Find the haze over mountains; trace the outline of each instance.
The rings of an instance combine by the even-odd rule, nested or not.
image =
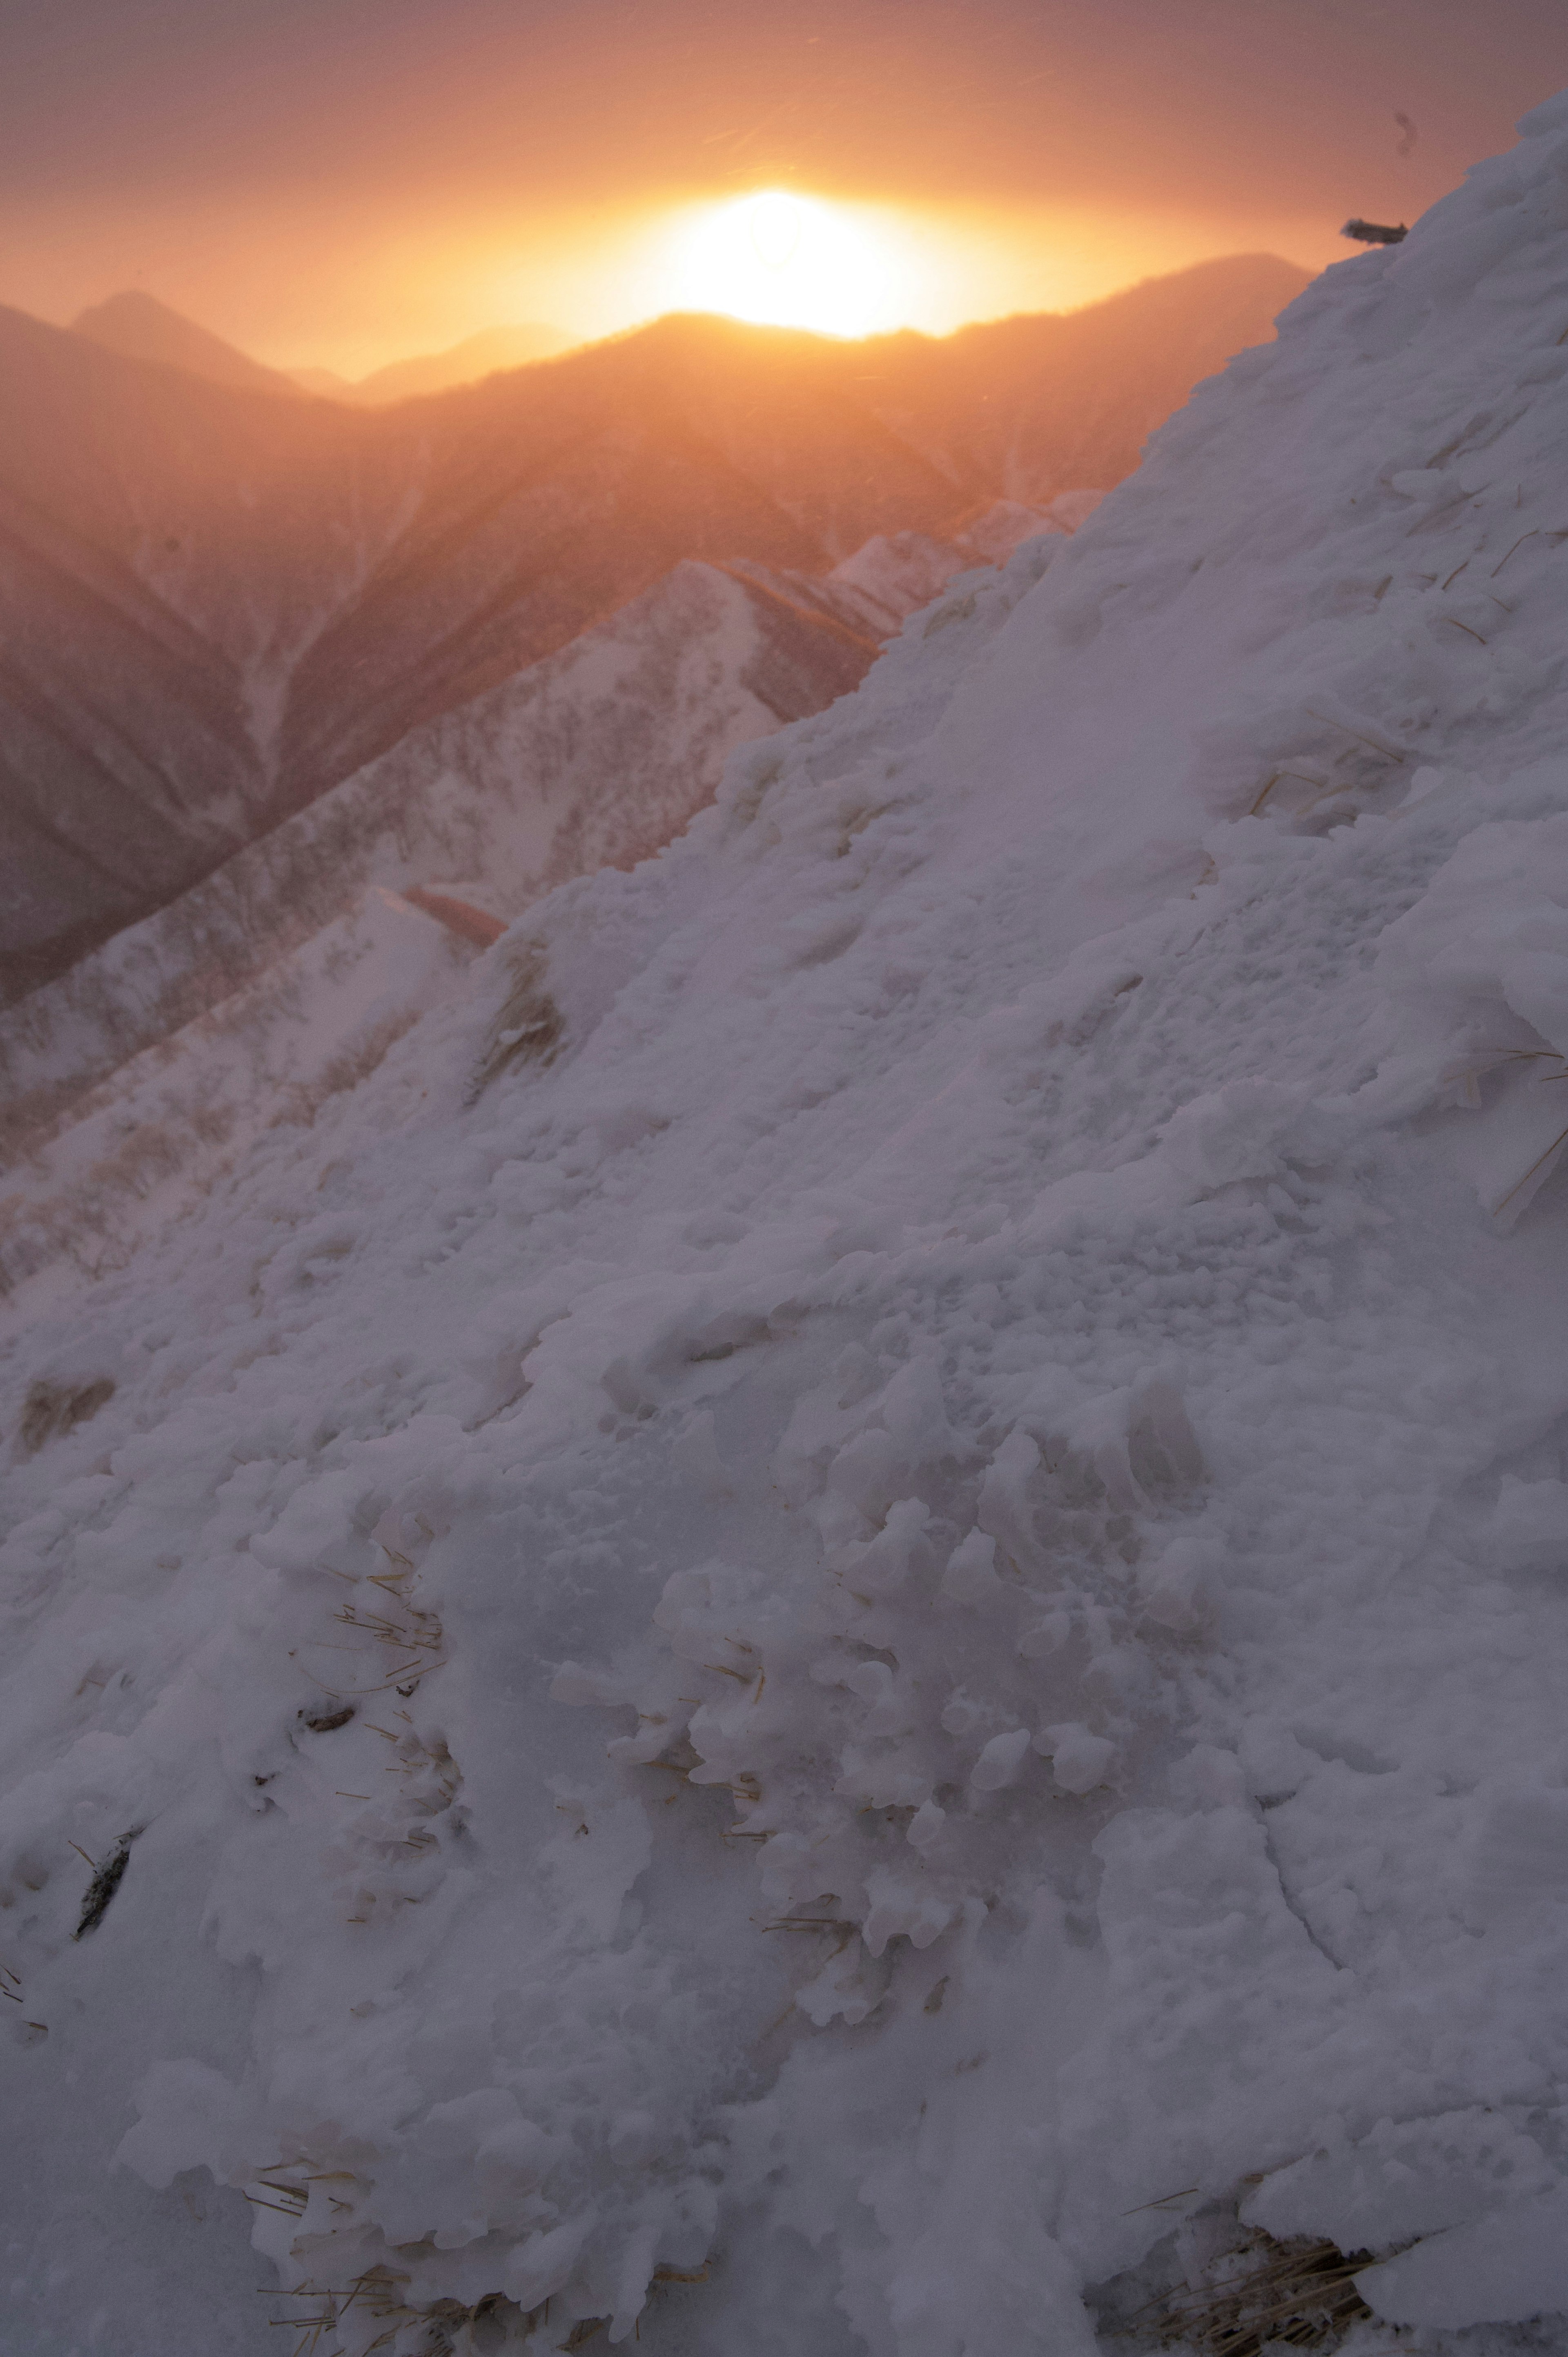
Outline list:
[[[295,384],[322,396],[368,406],[379,406],[472,382],[497,371],[523,366],[570,349],[575,339],[553,328],[538,322],[482,330],[439,352],[413,356],[388,364],[356,381],[329,370],[315,367],[287,371]]]
[[[708,317],[671,317],[613,341],[412,404],[363,413],[255,376],[227,383],[106,347],[156,325],[141,296],[102,306],[91,334],[0,313],[0,485],[9,549],[0,579],[7,652],[0,695],[1,852],[8,877],[0,985],[7,998],[37,986],[421,727],[556,651],[688,559],[742,560],[821,576],[874,536],[911,531],[949,538],[1001,498],[1040,508],[1060,490],[1121,479],[1152,428],[1225,356],[1261,338],[1304,274],[1264,255],[1209,264],[1073,315],[1003,321],[938,342],[910,332],[852,344]],[[192,328],[182,347],[209,372],[214,341]]]
[[[320,366],[284,370],[268,367],[143,290],[125,290],[83,311],[70,324],[72,331],[124,356],[182,369],[207,381],[232,388],[295,395],[303,393],[358,405],[379,406],[472,382],[499,371],[519,368],[571,348],[574,339],[551,326],[532,323],[487,328],[441,351],[405,357],[354,380]]]
[[[235,389],[297,396],[302,388],[293,376],[267,367],[142,290],[125,290],[83,311],[71,323],[71,331],[126,358],[179,368],[211,382]]]

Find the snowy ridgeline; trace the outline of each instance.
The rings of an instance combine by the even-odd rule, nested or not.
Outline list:
[[[291,2315],[316,2351],[578,2350],[637,2339],[650,2357],[1089,2357],[1328,2299],[1359,2351],[1562,2349],[1568,2300],[1568,1751],[1561,1700],[1568,1667],[1568,1209],[1552,1169],[1568,1118],[1568,772],[1561,584],[1568,555],[1568,100],[1392,248],[1340,264],[1184,413],[1078,538],[1035,542],[912,623],[852,699],[733,758],[718,805],[653,862],[569,883],[522,919],[361,1085],[263,1138],[199,1216],[7,1348],[4,1874],[8,2346],[30,2352],[259,2352]]]
[[[553,654],[429,724],[224,863],[209,877],[0,1016],[0,1096],[8,1111],[0,1147],[0,1292],[64,1268],[102,1275],[238,1167],[258,1132],[278,1122],[308,1122],[324,1098],[360,1080],[416,1018],[462,985],[473,945],[453,937],[416,898],[429,885],[508,920],[566,879],[604,866],[628,868],[662,846],[713,797],[731,750],[843,694],[862,678],[884,640],[956,574],[1002,559],[1031,533],[1074,531],[1101,495],[1062,493],[1043,511],[1001,500],[951,541],[913,532],[875,538],[822,578],[739,562],[681,564],[651,589]]]

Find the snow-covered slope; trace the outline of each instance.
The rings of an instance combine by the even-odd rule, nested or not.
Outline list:
[[[0,1289],[12,1289],[66,1260],[91,1275],[121,1266],[140,1240],[200,1199],[268,1125],[312,1116],[324,1096],[364,1078],[379,1052],[458,984],[466,961],[431,916],[392,897],[435,888],[509,920],[560,882],[601,866],[628,868],[663,845],[713,797],[730,750],[830,704],[859,682],[888,633],[952,576],[1004,554],[1033,532],[1070,529],[1099,495],[1076,492],[1056,502],[1050,517],[1003,501],[955,543],[914,533],[878,537],[822,579],[748,564],[680,565],[656,587],[553,656],[424,728],[232,858],[180,898],[0,1016],[0,1096],[8,1111],[0,1149]]]
[[[1393,248],[1340,264],[1179,418],[1078,536],[1033,543],[913,622],[854,696],[733,759],[718,804],[653,862],[569,883],[521,920],[361,1086],[263,1141],[201,1215],[75,1308],[9,1334],[4,1844],[10,2341],[22,2350],[259,2351],[286,2316],[322,2353],[639,2346],[656,2357],[1057,2357],[1193,2338],[1316,2294],[1350,2302],[1358,2351],[1568,2346],[1563,1679],[1568,1668],[1568,1215],[1551,1168],[1568,1124],[1568,754],[1557,569],[1567,556],[1568,99]]]

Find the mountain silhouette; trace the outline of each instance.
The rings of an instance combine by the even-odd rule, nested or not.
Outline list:
[[[145,292],[128,289],[81,313],[71,324],[71,331],[127,358],[181,368],[213,383],[242,390],[263,391],[296,399],[303,389],[287,375],[263,365]]]
[[[1267,255],[1206,264],[1068,317],[1006,320],[940,340],[908,333],[855,343],[687,315],[424,401],[366,411],[262,386],[220,385],[160,352],[157,362],[0,310],[0,620],[6,650],[0,676],[1,991],[14,998],[160,905],[405,737],[567,645],[691,558],[822,576],[875,536],[914,532],[950,540],[1000,498],[1042,506],[1058,490],[1115,482],[1195,381],[1262,336],[1305,274]]]

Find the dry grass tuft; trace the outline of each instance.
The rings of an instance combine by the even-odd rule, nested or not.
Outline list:
[[[1372,2314],[1355,2288],[1354,2275],[1372,2262],[1369,2252],[1346,2255],[1327,2240],[1280,2242],[1255,2230],[1242,2244],[1212,2265],[1211,2280],[1195,2290],[1183,2286],[1149,2305],[1138,2320],[1153,2327],[1161,2341],[1201,2351],[1208,2357],[1257,2357],[1268,2346],[1330,2351],[1337,2346],[1352,2325]]]
[[[27,1454],[34,1454],[50,1440],[66,1435],[89,1419],[114,1394],[114,1381],[106,1377],[76,1388],[43,1381],[33,1382],[27,1393],[18,1429],[22,1446]]]
[[[467,1099],[472,1103],[504,1070],[527,1061],[548,1067],[558,1050],[564,1029],[564,1019],[557,1005],[544,986],[544,957],[537,948],[532,948],[515,961],[513,983],[497,1016],[490,1038],[470,1077]]]

